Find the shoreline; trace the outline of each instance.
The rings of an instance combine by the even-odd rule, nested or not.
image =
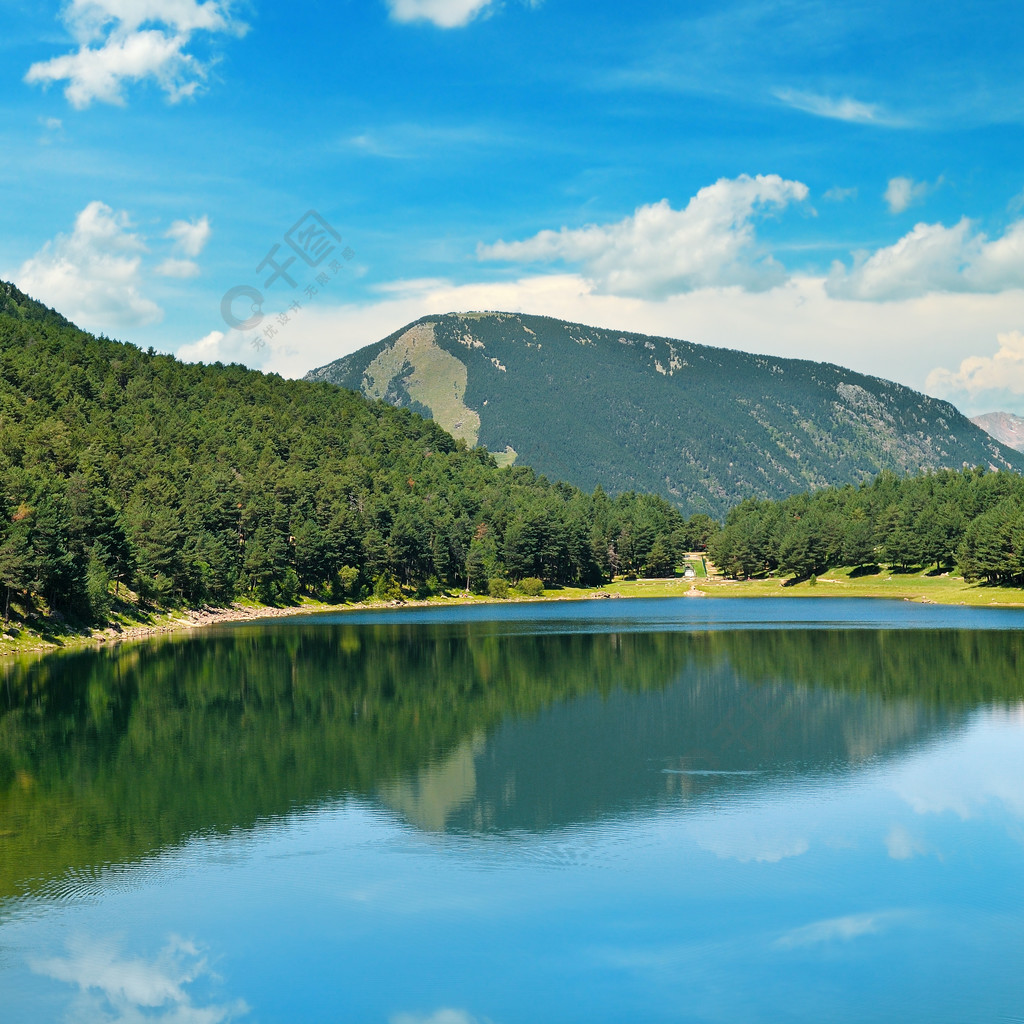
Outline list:
[[[28,636],[0,638],[0,659],[117,644],[176,634],[227,623],[319,614],[432,607],[596,599],[623,599],[661,597],[811,597],[815,598],[854,597],[982,607],[1024,607],[1024,591],[976,583],[970,584],[958,577],[881,572],[871,579],[853,577],[850,570],[835,570],[827,576],[799,583],[775,577],[739,580],[716,576],[694,580],[671,578],[612,582],[601,587],[561,589],[534,597],[493,598],[482,595],[448,595],[433,598],[383,602],[371,601],[337,604],[307,599],[292,607],[236,603],[226,607],[210,607],[154,613],[151,621],[134,624],[119,622],[86,632],[51,633],[50,637],[24,626]]]

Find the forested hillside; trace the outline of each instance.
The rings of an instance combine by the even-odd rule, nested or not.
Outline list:
[[[880,474],[870,485],[827,489],[801,494],[780,502],[747,500],[729,512],[724,530],[712,539],[709,550],[718,568],[732,576],[752,576],[775,571],[805,579],[836,566],[867,566],[881,563],[903,569],[933,565],[938,570],[956,568],[968,579],[1015,585],[1024,585],[1024,478],[1014,473],[996,473],[978,469],[901,478],[890,472]]]
[[[457,442],[434,422],[328,384],[289,381],[234,365],[196,365],[86,333],[9,285],[0,284],[0,583],[5,617],[13,602],[96,620],[105,618],[112,598],[128,589],[153,605],[223,603],[245,594],[266,602],[291,600],[301,591],[339,600],[360,595],[398,596],[401,586],[424,593],[454,585],[486,590],[492,580],[539,578],[550,584],[600,582],[613,570],[672,564],[679,551],[709,530],[706,519],[687,524],[676,509],[659,497],[624,495],[615,500],[538,477],[526,466],[500,471],[486,452]]]
[[[994,440],[950,405],[895,383],[824,363],[749,354],[676,340],[594,328],[544,317],[503,313],[454,313],[423,318],[378,343],[309,373],[307,380],[327,380],[430,415],[457,436],[589,490],[599,483],[613,493],[636,490],[662,494],[688,515],[701,511],[721,519],[732,505],[748,497],[779,499],[806,489],[868,481],[884,468],[906,473],[980,465],[1024,471],[1024,456]]]

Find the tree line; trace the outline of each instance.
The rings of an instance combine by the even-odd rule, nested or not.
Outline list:
[[[688,519],[661,497],[631,493],[611,498],[598,487],[591,495],[522,467],[499,469],[485,449],[468,449],[428,419],[329,385],[282,379],[237,365],[197,365],[86,333],[8,285],[0,288],[0,359],[0,595],[6,617],[12,603],[40,601],[45,609],[101,622],[126,589],[151,606],[224,604],[245,595],[267,603],[292,602],[300,593],[335,600],[431,593],[455,587],[503,594],[511,583],[596,585],[621,572],[670,573],[684,551],[703,543],[715,525],[706,515]]]
[[[805,579],[837,566],[858,567],[883,564],[900,569],[934,567],[938,570],[958,568],[967,580],[1024,586],[1024,478],[1015,473],[977,469],[945,470],[905,478],[884,470],[869,484],[831,488],[799,494],[780,501],[746,500],[729,511],[723,530],[709,542],[709,552],[717,568],[732,576],[749,577],[775,572]]]

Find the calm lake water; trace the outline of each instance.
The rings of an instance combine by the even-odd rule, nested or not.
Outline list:
[[[372,1024],[510,1024],[624,1022],[1024,1022],[1024,612],[831,599],[687,600],[657,599],[339,614],[218,628],[196,635],[2,666],[0,685],[0,1022],[368,1022]]]

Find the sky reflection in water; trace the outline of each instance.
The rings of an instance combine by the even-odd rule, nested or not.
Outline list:
[[[148,838],[136,856],[104,864],[95,844],[69,850],[49,873],[13,872],[0,905],[0,988],[4,1021],[375,1021],[399,1024],[562,1021],[991,1021],[1024,1015],[1024,703],[1011,693],[1021,644],[1016,633],[859,633],[833,643],[826,632],[723,633],[716,639],[545,635],[529,643],[450,621],[419,626],[421,649],[407,648],[409,670],[436,672],[387,691],[403,662],[382,662],[403,646],[368,623],[341,637],[337,625],[275,625],[258,643],[250,630],[167,645],[141,659],[128,648],[103,662],[128,689],[112,689],[109,729],[65,710],[63,757],[77,765],[73,796],[93,809],[83,819],[104,832],[104,796],[133,745],[142,766],[154,743],[174,741],[212,774],[223,715],[235,726],[249,786],[265,795],[243,811],[211,785],[221,803]],[[312,725],[330,715],[314,698],[326,671],[325,694],[343,689],[366,714],[380,740],[411,755],[362,771],[347,759],[366,756],[357,731],[332,748]],[[125,790],[100,844],[118,850],[170,801],[161,787],[197,784],[182,768],[154,766],[152,789]],[[226,644],[248,695],[236,721],[220,692],[199,710],[197,665],[223,657]],[[244,736],[269,714],[287,742],[286,704],[267,689],[286,669],[297,745],[257,758]],[[473,677],[454,714],[462,723],[437,743],[417,732],[455,670]],[[940,700],[929,686],[938,659],[984,671],[1000,698],[971,699],[969,686]],[[57,710],[33,720],[15,705],[0,721],[13,760],[47,735]],[[277,790],[296,749],[331,761],[305,788]],[[22,835],[39,826],[31,811],[55,813],[42,794],[19,803],[9,791],[3,819]],[[66,764],[48,773],[45,752],[35,752],[35,783],[63,807]],[[177,670],[167,703],[125,682],[134,672],[156,689],[166,660]],[[537,699],[530,680],[501,668],[516,653],[553,699]],[[98,675],[80,659],[62,686],[96,688]],[[209,736],[142,735],[143,728],[176,723]],[[573,664],[598,676],[577,688],[564,673]],[[333,736],[351,719],[347,705],[330,723]],[[916,663],[922,697],[910,696]]]

